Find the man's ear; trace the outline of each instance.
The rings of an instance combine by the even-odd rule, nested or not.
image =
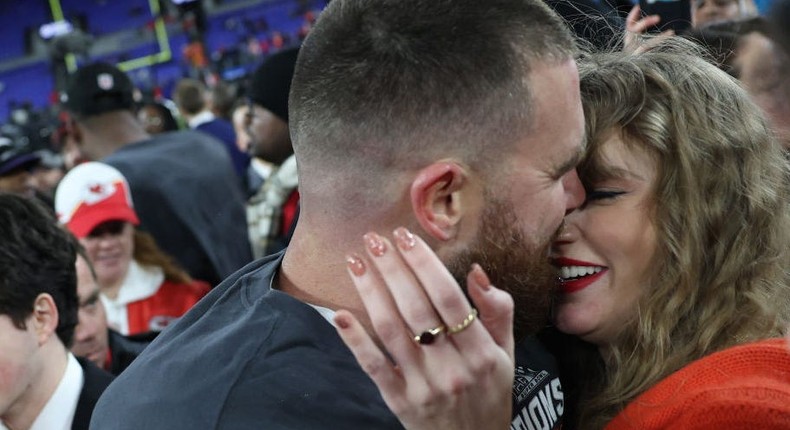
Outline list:
[[[49,293],[41,293],[35,299],[33,307],[33,317],[32,319],[38,340],[39,346],[43,345],[56,331],[58,325],[59,317],[58,310],[53,298]]]
[[[420,170],[410,186],[410,197],[414,214],[421,227],[430,235],[439,240],[449,240],[457,235],[460,221],[467,210],[465,197],[470,185],[469,170],[455,162],[436,162]]]

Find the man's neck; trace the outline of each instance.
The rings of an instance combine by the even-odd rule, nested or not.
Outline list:
[[[353,313],[364,326],[370,327],[369,319],[346,268],[344,252],[359,251],[361,240],[353,242],[359,244],[354,247],[348,242],[319,239],[320,235],[308,234],[304,225],[298,225],[284,257],[274,288],[288,294],[301,301],[333,310],[345,309]]]
[[[27,369],[38,373],[27,387],[27,391],[20,396],[16,401],[0,418],[7,427],[11,430],[29,429],[54,393],[65,373],[68,360],[68,353],[54,333],[51,338],[37,352],[40,356],[40,361],[34,359],[35,363],[28,364],[34,369]]]
[[[126,112],[114,112],[103,115],[100,121],[94,121],[90,126],[85,128],[84,137],[85,140],[83,144],[87,155],[92,159],[98,161],[112,154],[121,148],[129,144],[146,140],[150,138],[150,136],[135,119],[135,118]]]

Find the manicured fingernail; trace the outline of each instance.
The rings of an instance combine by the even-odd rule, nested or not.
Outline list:
[[[416,244],[416,239],[414,235],[407,229],[403,227],[400,227],[394,230],[393,234],[400,249],[407,251],[412,249]]]
[[[342,329],[346,329],[350,327],[350,322],[345,318],[341,316],[335,316],[334,321],[337,326]]]
[[[349,269],[354,275],[358,276],[362,276],[366,270],[365,265],[363,261],[359,256],[355,255],[351,255],[346,257],[346,262]]]
[[[384,242],[380,236],[375,233],[366,233],[363,237],[372,255],[379,257],[385,254],[386,250],[386,246]]]
[[[485,291],[490,290],[491,286],[491,282],[486,274],[479,264],[474,263],[472,267],[472,271],[474,279],[481,287]]]

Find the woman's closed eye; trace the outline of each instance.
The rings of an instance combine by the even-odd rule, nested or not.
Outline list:
[[[614,199],[617,197],[626,193],[625,191],[613,190],[601,190],[593,189],[587,193],[585,204],[595,201],[604,201]]]

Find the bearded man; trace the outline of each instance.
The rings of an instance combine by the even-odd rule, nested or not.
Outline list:
[[[420,235],[462,279],[473,261],[480,263],[498,285],[509,285],[515,293],[536,286],[516,308],[543,319],[550,289],[533,268],[547,265],[545,247],[567,213],[582,203],[585,194],[574,169],[583,152],[584,124],[572,37],[562,21],[540,0],[399,0],[335,0],[330,3],[300,49],[289,98],[289,125],[298,166],[301,212],[289,247],[282,253],[261,259],[230,277],[159,338],[117,380],[101,400],[92,424],[99,429],[235,428],[300,429],[326,428],[359,429],[402,428],[332,326],[335,310],[348,309],[367,328],[372,324],[347,272],[345,257],[368,231],[388,232],[403,226]],[[545,377],[544,370],[525,366]]]

